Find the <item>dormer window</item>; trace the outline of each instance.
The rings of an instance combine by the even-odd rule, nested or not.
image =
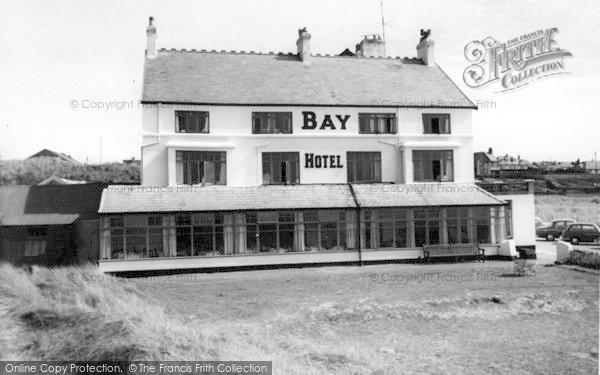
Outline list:
[[[450,119],[450,114],[423,114],[424,134],[451,134]]]
[[[176,132],[181,133],[209,133],[209,112],[205,111],[175,111],[175,118]]]

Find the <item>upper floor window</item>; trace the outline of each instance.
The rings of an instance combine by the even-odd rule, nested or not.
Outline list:
[[[176,127],[176,132],[183,133],[209,133],[209,112],[203,111],[175,111]]]
[[[364,134],[395,134],[397,131],[397,126],[396,117],[394,113],[359,113],[359,133]]]
[[[292,112],[252,112],[252,130],[254,134],[292,134]]]
[[[263,184],[297,184],[300,182],[299,153],[297,152],[262,152],[263,176]]]
[[[424,134],[451,134],[450,119],[450,114],[423,114]]]
[[[413,152],[414,182],[440,182],[442,181],[447,182],[453,181],[453,154],[452,150],[414,150]]]
[[[210,185],[226,185],[226,152],[216,151],[176,151],[176,178],[177,184],[195,185],[204,183]]]
[[[381,182],[381,152],[347,152],[347,165],[348,183],[354,183]]]

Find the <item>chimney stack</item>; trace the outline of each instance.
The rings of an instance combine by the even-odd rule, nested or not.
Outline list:
[[[310,47],[310,41],[311,35],[307,31],[306,27],[298,30],[299,37],[296,43],[297,47],[298,55],[301,61],[302,61],[306,64],[310,64],[310,53],[311,55]]]
[[[153,25],[154,19],[153,17],[149,17],[149,24],[146,31],[147,36],[147,40],[146,57],[151,60],[157,56],[156,47],[156,41],[157,37],[156,26]]]
[[[417,48],[417,57],[423,61],[425,65],[430,66],[435,65],[434,46],[435,41],[429,38],[431,31],[430,29],[427,30],[421,29],[420,33],[421,37],[420,41],[416,48]]]
[[[385,46],[385,42],[377,33],[371,36],[365,35],[359,44],[356,45],[356,55],[362,57],[386,57]]]

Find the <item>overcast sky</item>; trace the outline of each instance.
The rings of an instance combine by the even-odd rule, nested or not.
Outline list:
[[[153,1],[50,1],[0,0],[0,159],[24,158],[43,148],[64,152],[83,162],[113,161],[140,155],[141,135],[141,112],[136,103],[140,99],[147,19],[151,14],[156,20],[159,48],[172,48],[296,52],[297,29],[306,25],[311,35],[312,53],[335,54],[348,47],[352,50],[362,34],[381,33],[379,0],[325,1],[321,0]],[[453,0],[384,1],[388,55],[414,57],[421,27],[432,29],[437,62],[473,101],[494,101],[495,108],[481,107],[474,115],[475,150],[486,150],[491,145],[497,154],[518,154],[529,160],[590,160],[597,150],[600,158],[600,125],[598,112],[600,93],[599,57],[600,1],[507,0],[502,2]],[[546,78],[514,92],[496,93],[499,86],[471,90],[463,83],[462,74],[468,64],[463,53],[466,43],[492,36],[502,42],[536,30],[552,27],[560,29],[556,37],[559,47],[572,51],[573,57],[566,60],[566,68],[571,74]],[[134,102],[134,108],[103,110],[71,108],[72,100],[103,102]]]

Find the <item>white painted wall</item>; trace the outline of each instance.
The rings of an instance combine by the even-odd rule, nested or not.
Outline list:
[[[347,183],[346,151],[380,151],[382,155],[382,182],[413,183],[412,149],[454,149],[454,182],[474,182],[471,109],[431,109],[331,107],[270,107],[224,106],[162,105],[146,105],[143,110],[142,184],[156,186],[175,185],[175,149],[215,149],[214,144],[226,143],[232,145],[226,149],[227,155],[227,186],[253,186],[262,184],[262,167],[261,152],[286,151],[300,151],[300,183]],[[281,111],[292,111],[293,134],[252,135],[252,114],[258,112]],[[398,120],[398,134],[388,135],[372,135],[358,134],[358,114],[363,112],[396,113]],[[175,110],[197,110],[209,112],[210,134],[184,134],[175,132]],[[450,113],[452,135],[423,135],[422,113]],[[343,168],[329,169],[304,168],[305,153],[341,156]],[[303,129],[303,110],[316,113],[318,128],[313,130]],[[330,114],[336,128],[319,129],[325,114]],[[344,131],[335,115],[350,115]],[[167,149],[167,142],[185,143],[187,147],[174,147]],[[399,157],[399,149],[403,150],[404,160]]]
[[[531,246],[536,244],[535,240],[535,223],[534,221],[535,213],[534,194],[518,194],[514,195],[500,195],[498,198],[512,201],[512,210],[513,236],[516,246]]]

